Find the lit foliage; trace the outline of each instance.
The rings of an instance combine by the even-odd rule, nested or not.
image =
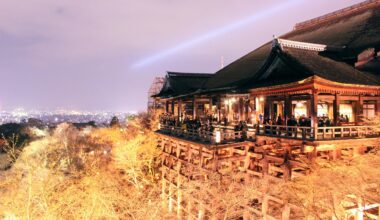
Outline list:
[[[104,219],[117,218],[130,219],[161,218],[165,213],[161,211],[160,190],[158,182],[157,169],[159,152],[156,148],[154,133],[140,124],[141,117],[137,117],[125,130],[118,128],[85,129],[80,131],[68,124],[62,124],[57,127],[52,135],[36,141],[25,147],[20,156],[11,169],[0,173],[0,217],[12,216],[23,219]]]
[[[380,203],[380,146],[373,146],[372,148],[368,148],[366,154],[358,156],[348,156],[336,161],[330,161],[319,158],[312,167],[312,171],[309,175],[302,177],[283,185],[283,195],[292,203],[302,208],[305,215],[313,216],[318,219],[331,219],[331,215],[338,219],[346,219],[349,208],[357,208],[359,204],[363,205],[376,204]],[[380,117],[365,120],[365,124],[373,126],[376,131],[380,131]]]
[[[24,148],[10,170],[0,172],[0,217],[14,217],[22,219],[152,219],[174,218],[162,206],[159,169],[160,163],[160,153],[152,131],[157,122],[143,113],[132,120],[125,129],[120,127],[78,130],[68,124],[61,124],[51,135],[33,142]],[[305,216],[312,216],[318,219],[330,219],[332,215],[341,220],[346,216],[345,207],[357,206],[357,201],[367,204],[380,202],[380,150],[374,147],[367,155],[335,161],[317,160],[310,174],[282,184],[268,180],[254,179],[247,183],[243,181],[244,174],[231,172],[222,177],[199,171],[195,181],[186,182],[181,186],[183,193],[211,208],[204,212],[205,216],[220,219],[236,219],[244,210],[244,203],[260,209],[260,201],[253,198],[260,198],[265,191],[274,196],[283,198],[290,203],[300,207]],[[276,216],[281,216],[280,210],[270,210]],[[373,119],[371,124],[379,126]],[[196,173],[196,169],[190,171]]]
[[[305,215],[316,217],[318,219],[330,219],[332,215],[338,219],[345,219],[347,213],[346,210],[349,207],[358,207],[358,201],[362,202],[362,205],[375,204],[380,201],[380,171],[378,168],[380,165],[380,153],[379,149],[375,149],[368,154],[346,160],[332,161],[318,160],[311,174],[297,179],[284,185],[284,193],[290,203],[294,204],[302,208]]]

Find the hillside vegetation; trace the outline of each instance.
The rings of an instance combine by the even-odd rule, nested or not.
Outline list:
[[[160,182],[160,154],[152,127],[156,127],[155,120],[143,114],[135,118],[124,128],[117,126],[109,128],[94,128],[88,127],[80,130],[66,123],[60,125],[52,132],[44,137],[35,140],[25,146],[9,169],[0,172],[0,218],[17,219],[166,219],[175,218],[175,214],[168,213],[162,206]],[[207,182],[194,182],[183,187],[184,192],[196,198],[202,198],[214,204],[215,210],[211,210],[211,214],[225,219],[233,217],[242,208],[241,204],[250,203],[253,196],[264,187],[273,195],[281,197],[302,209],[305,215],[313,216],[319,219],[329,219],[334,216],[338,219],[344,219],[346,215],[344,207],[355,205],[358,200],[365,204],[380,202],[380,152],[378,148],[372,148],[366,155],[348,160],[331,161],[319,160],[313,166],[310,175],[296,179],[291,182],[275,185],[258,179],[245,184],[241,183],[239,173],[231,173],[226,179],[231,181],[227,184],[220,184],[219,176],[211,176]]]

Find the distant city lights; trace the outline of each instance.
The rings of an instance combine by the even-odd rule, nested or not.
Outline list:
[[[126,121],[128,117],[134,115],[136,112],[121,112],[99,111],[85,111],[67,110],[45,111],[33,110],[27,111],[22,108],[18,108],[11,111],[0,111],[0,124],[13,123],[27,123],[31,119],[37,119],[44,123],[48,125],[52,125],[61,123],[65,122],[78,123],[86,123],[92,121],[97,125],[108,124],[111,120],[113,116],[118,117],[120,121]]]

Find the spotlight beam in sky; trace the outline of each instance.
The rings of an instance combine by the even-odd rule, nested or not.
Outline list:
[[[176,46],[149,56],[138,61],[132,65],[132,68],[140,68],[146,66],[178,52],[204,42],[221,35],[243,27],[247,25],[272,15],[276,13],[294,6],[304,1],[305,0],[291,0],[274,6],[266,10],[264,10],[253,15],[229,24],[225,26],[220,28],[214,29],[202,35],[196,37],[188,41],[182,43]]]

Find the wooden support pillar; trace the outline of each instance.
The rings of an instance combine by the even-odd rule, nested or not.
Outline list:
[[[286,95],[284,105],[285,105],[284,108],[285,106],[284,113],[285,113],[284,118],[286,124],[287,122],[287,121],[290,117],[291,119],[292,113],[292,101],[289,95]]]
[[[334,150],[334,154],[333,158],[334,160],[339,159],[342,157],[342,150],[340,149],[336,149]]]
[[[227,97],[226,100],[228,100],[228,104],[227,102],[226,107],[227,117],[228,123],[231,123],[233,121],[233,117],[232,104]]]
[[[245,151],[244,168],[244,172],[246,172],[245,175],[245,182],[248,184],[251,180],[250,176],[247,172],[247,171],[249,168],[250,162],[251,162],[250,158],[249,151],[250,146],[247,143],[245,146]]]
[[[340,94],[337,94],[336,92],[335,97],[333,104],[333,111],[334,121],[334,125],[337,125],[339,120],[338,121],[340,114],[339,112],[340,112],[339,108],[340,104]]]
[[[173,184],[169,183],[169,195],[168,193],[169,200],[168,207],[168,211],[171,212],[173,211],[173,201],[174,203],[173,194]],[[169,172],[169,181],[172,181],[172,172]]]
[[[218,150],[214,150],[213,153],[213,162],[212,169],[214,172],[218,171],[218,166],[219,166],[218,162],[219,164],[218,157]]]
[[[193,109],[193,120],[196,119],[197,115],[197,106],[198,108],[197,104],[196,99],[194,96],[192,101]]]
[[[316,147],[317,148],[316,146],[312,146],[313,148],[313,149],[311,152],[307,152],[307,159],[309,160],[312,165],[316,164],[315,163],[315,161],[317,157],[317,151]]]
[[[248,99],[249,100],[244,100],[244,116],[243,120],[248,121],[249,119],[249,106],[250,100]]]
[[[177,109],[178,115],[178,120],[181,121],[184,119],[181,117],[182,113],[182,100],[178,99],[177,104],[178,111]]]
[[[271,119],[274,124],[276,120],[275,114],[275,110],[274,101],[272,100],[270,100],[269,105],[269,110],[270,114],[269,112],[270,119]]]
[[[282,218],[280,219],[285,220],[290,220],[290,210],[291,212],[289,204],[286,202],[285,202],[282,212]]]
[[[243,100],[244,99],[240,98],[238,100],[238,107],[239,121],[243,120],[244,111]]]
[[[181,150],[180,152],[181,149],[179,145],[180,144],[177,144],[176,149],[176,157],[179,158],[180,158],[180,154]],[[179,161],[178,163],[180,163]]]
[[[181,219],[182,215],[182,193],[180,189],[178,187],[177,192],[177,219]]]
[[[177,161],[177,219],[180,219],[181,217],[181,208],[182,196],[180,188],[181,188],[182,182],[180,171],[181,169],[181,161]]]
[[[264,114],[264,122],[266,118],[270,118],[271,116],[270,106],[271,100],[270,102],[269,98],[265,98],[267,99],[264,99],[264,112],[263,110]]]
[[[218,96],[217,101],[217,121],[220,122],[222,120],[221,115],[221,111],[222,103],[221,98],[222,97]]]
[[[291,174],[292,168],[290,164],[288,163],[286,164],[284,164],[283,167],[283,176],[285,181],[287,181],[291,179]]]
[[[192,154],[191,148],[189,144],[187,146],[187,162],[191,163],[189,162],[191,162]]]
[[[199,167],[202,168],[203,168],[204,162],[203,147],[199,147]]]
[[[169,113],[169,101],[166,100],[165,103],[165,112],[168,113]]]
[[[266,157],[264,153],[263,158],[261,161],[262,165],[262,173],[264,178],[268,175],[269,167],[268,159]]]
[[[268,207],[269,203],[268,205],[269,200],[268,195],[266,193],[266,191],[263,196],[262,203],[262,216],[263,218],[261,219],[265,220],[269,219],[267,217],[268,208],[270,207]]]
[[[175,101],[173,99],[171,102],[171,112],[174,116],[175,105]]]
[[[318,110],[318,95],[317,91],[313,90],[311,97],[311,115],[311,119],[313,130],[313,135],[314,139],[317,139],[318,125],[318,116],[317,118]]]
[[[362,123],[363,109],[363,105],[364,103],[362,95],[359,95],[358,97],[358,101],[356,102],[355,111],[356,109],[355,116],[355,124],[358,125],[361,121]]]
[[[208,114],[213,115],[212,112],[212,105],[213,107],[212,97],[209,98],[209,103]]]
[[[162,191],[161,195],[162,201],[162,206],[165,210],[167,205],[167,200],[168,198],[166,192],[167,184],[165,183],[167,183],[164,177],[166,175],[164,175],[166,171],[163,168],[162,171]]]

